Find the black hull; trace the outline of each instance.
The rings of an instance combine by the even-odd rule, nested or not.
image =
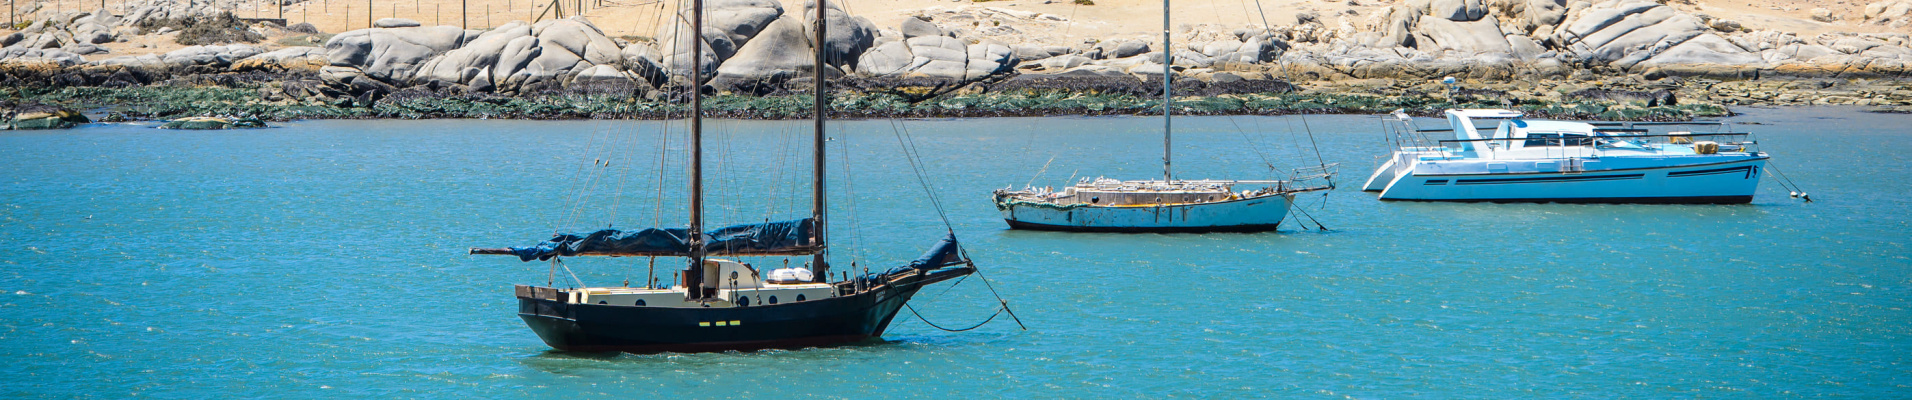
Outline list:
[[[705,308],[671,308],[569,303],[559,300],[520,297],[520,317],[551,347],[562,351],[639,353],[744,351],[828,346],[861,342],[880,338],[900,309],[922,286],[972,273],[972,267],[958,267],[919,274],[912,272],[883,277],[885,283],[856,294],[812,301],[743,307]]]
[[[1032,223],[1009,219],[1005,219],[1011,229],[1050,231],[1080,232],[1123,233],[1212,233],[1221,232],[1244,233],[1276,231],[1280,224],[1264,224],[1221,226],[1187,227],[1104,227],[1100,226],[1094,227]]]
[[[1557,203],[1580,204],[1748,204],[1752,202],[1754,196],[1700,196],[1678,197],[1609,197],[1587,198],[1521,198],[1499,199],[1441,199],[1437,200],[1421,199],[1380,199],[1384,201],[1429,202],[1458,202],[1477,203],[1481,202],[1502,203]]]

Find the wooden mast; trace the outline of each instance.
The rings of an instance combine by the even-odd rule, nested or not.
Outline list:
[[[825,121],[827,117],[826,68],[825,52],[827,17],[825,0],[817,0],[813,46],[815,50],[814,81],[814,122],[815,126],[813,138],[814,156],[812,217],[815,221],[815,244],[818,249],[813,258],[812,266],[815,282],[828,282],[826,211],[826,140]]]
[[[1163,79],[1164,129],[1164,147],[1163,158],[1165,183],[1172,180],[1171,164],[1171,125],[1172,91],[1171,87],[1173,50],[1171,41],[1169,0],[1163,0],[1163,50],[1164,55],[1163,68],[1164,75]]]
[[[686,298],[692,300],[704,298],[702,289],[703,277],[702,265],[705,257],[703,230],[702,150],[702,138],[701,91],[702,86],[701,57],[703,49],[702,27],[703,23],[703,0],[693,0],[692,9],[692,51],[690,57],[691,80],[690,80],[692,112],[690,119],[690,150],[689,171],[690,175],[689,228],[690,264],[685,274]]]

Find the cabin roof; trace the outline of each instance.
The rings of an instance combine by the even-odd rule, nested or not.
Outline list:
[[[1517,118],[1523,115],[1521,112],[1502,109],[1460,109],[1456,110],[1447,110],[1446,113],[1468,118]]]

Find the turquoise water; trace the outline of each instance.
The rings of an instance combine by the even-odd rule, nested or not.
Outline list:
[[[1060,185],[1073,175],[1145,178],[1159,175],[1159,120],[1151,118],[1050,118],[905,121],[955,232],[1030,330],[1001,319],[972,332],[943,333],[904,313],[881,343],[824,349],[693,355],[595,355],[552,352],[516,318],[511,284],[545,284],[550,265],[464,254],[467,247],[529,244],[558,228],[682,223],[681,154],[682,137],[661,144],[658,122],[414,121],[304,121],[265,130],[193,132],[98,124],[70,131],[0,132],[0,398],[404,397],[753,398],[1524,397],[1902,397],[1912,392],[1912,261],[1908,261],[1912,117],[1816,108],[1743,111],[1779,169],[1809,189],[1817,203],[1801,204],[1767,181],[1753,205],[1693,206],[1382,203],[1357,188],[1384,151],[1378,119],[1360,116],[1308,116],[1323,158],[1342,163],[1341,190],[1301,200],[1330,232],[1305,231],[1295,223],[1265,234],[1073,234],[1007,231],[986,196],[991,189],[1028,183]],[[940,238],[944,225],[902,156],[891,121],[854,121],[833,135],[835,259],[881,270],[908,260]],[[802,122],[713,122],[713,220],[738,223],[805,213]],[[1177,118],[1178,178],[1267,178],[1263,155],[1285,168],[1314,163],[1297,117]],[[980,279],[926,290],[912,305],[938,324],[965,327],[989,315],[994,301]],[[595,286],[644,281],[644,259],[569,260],[578,279]],[[658,260],[666,280],[681,261]]]

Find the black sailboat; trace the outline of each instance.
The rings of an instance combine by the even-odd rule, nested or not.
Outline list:
[[[952,232],[914,262],[889,270],[831,282],[827,256],[825,172],[825,46],[826,6],[819,1],[815,23],[816,83],[812,216],[799,220],[736,225],[705,232],[702,163],[702,90],[691,90],[689,228],[625,230],[606,229],[588,233],[564,234],[530,247],[472,248],[470,254],[514,255],[525,261],[577,256],[648,257],[686,257],[690,262],[672,287],[598,287],[570,288],[518,285],[515,293],[519,304],[518,315],[551,347],[565,351],[698,352],[822,346],[858,342],[880,337],[906,303],[923,286],[975,273]],[[785,268],[764,272],[745,262],[715,257],[800,256],[813,256],[813,269]],[[692,2],[692,32],[702,32],[703,0]],[[702,86],[702,69],[692,66],[690,80],[693,87]],[[702,39],[693,39],[693,61],[703,50]]]

